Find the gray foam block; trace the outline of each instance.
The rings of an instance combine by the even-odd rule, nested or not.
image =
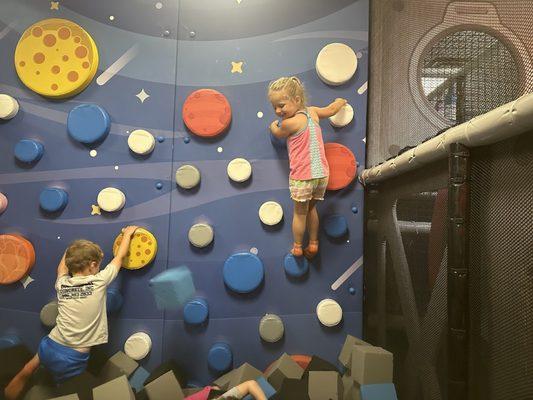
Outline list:
[[[24,396],[23,400],[42,400],[49,399],[57,395],[57,394],[52,387],[44,385],[35,385],[28,390]]]
[[[135,400],[135,396],[131,387],[125,375],[119,377],[114,379],[94,388],[93,389],[93,400],[107,400],[111,399],[116,400]]]
[[[184,395],[181,387],[173,372],[169,371],[151,382],[145,386],[144,390],[149,400],[183,400],[185,396]]]
[[[392,382],[393,374],[393,354],[380,347],[355,345],[354,344],[352,351],[351,375],[356,382],[360,385],[383,383],[388,383]]]
[[[287,354],[283,352],[283,355],[274,362],[269,369],[265,376],[271,385],[278,391],[279,391],[282,385],[284,379],[300,379],[304,372],[303,368],[297,363]]]
[[[75,394],[64,395],[66,396],[57,397],[49,400],[79,400],[79,399],[78,395],[74,393]]]
[[[104,381],[111,380],[120,376],[125,375],[128,377],[137,369],[139,365],[136,361],[132,359],[123,352],[119,351],[112,356],[106,363],[102,369],[100,376]]]
[[[349,371],[342,376],[343,388],[343,400],[361,400],[360,391],[360,385],[354,381]]]
[[[338,372],[332,371],[310,371],[309,374],[308,393],[310,400],[342,400],[343,396],[343,386],[341,378]]]
[[[344,367],[349,368],[351,367],[351,361],[352,349],[354,345],[365,345],[369,346],[371,345],[358,338],[351,335],[347,335],[345,341],[338,358],[339,361]]]
[[[236,375],[237,374],[237,370],[235,369],[223,375],[216,379],[213,383],[213,385],[218,387],[222,390],[226,390],[229,389],[229,386],[235,374]]]
[[[260,377],[263,376],[262,372],[257,369],[248,363],[245,363],[235,370],[237,372],[232,377],[230,381],[230,388],[234,387],[246,381],[251,380],[255,380]]]

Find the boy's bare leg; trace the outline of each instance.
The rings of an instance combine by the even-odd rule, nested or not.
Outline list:
[[[16,400],[22,393],[28,381],[39,366],[40,361],[37,353],[9,383],[4,390],[4,394],[7,400]]]

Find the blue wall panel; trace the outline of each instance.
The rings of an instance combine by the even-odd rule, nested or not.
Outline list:
[[[155,346],[143,365],[149,369],[171,356],[189,371],[193,380],[207,382],[212,378],[205,359],[212,342],[225,341],[233,347],[235,366],[247,361],[262,369],[283,352],[319,355],[334,362],[346,333],[362,335],[362,268],[335,291],[330,287],[362,254],[363,191],[358,182],[339,192],[329,192],[319,210],[322,217],[333,212],[346,216],[350,236],[341,241],[329,239],[321,233],[321,252],[302,281],[287,280],[283,268],[283,259],[292,244],[292,205],[287,187],[288,163],[286,151],[272,146],[267,126],[275,117],[266,95],[268,83],[279,76],[298,75],[307,87],[311,105],[326,105],[336,97],[346,97],[355,110],[355,121],[343,129],[333,129],[326,120],[321,123],[326,142],[339,142],[351,148],[361,166],[365,165],[366,91],[358,90],[367,82],[368,0],[304,1],[147,1],[115,0],[96,5],[79,0],[59,1],[59,10],[50,10],[51,2],[3,0],[0,4],[0,91],[18,99],[22,109],[12,121],[0,121],[0,190],[11,200],[8,210],[0,216],[0,233],[20,232],[36,246],[37,262],[30,276],[35,280],[25,288],[19,283],[0,287],[0,333],[17,333],[33,350],[46,331],[39,322],[39,311],[55,294],[53,288],[56,264],[69,241],[83,237],[101,244],[109,261],[113,240],[123,225],[133,223],[147,227],[158,238],[159,250],[154,264],[140,271],[122,271],[116,284],[121,288],[125,301],[119,314],[110,318],[109,351],[119,350],[129,335],[140,329],[149,333]],[[21,33],[34,22],[51,17],[67,18],[83,26],[94,38],[100,51],[100,67],[96,77],[127,52],[133,56],[121,71],[102,86],[93,81],[85,91],[68,100],[50,101],[30,91],[18,80],[11,59]],[[211,313],[206,327],[185,327],[181,312],[159,312],[147,286],[148,279],[167,268],[186,264],[191,270],[199,295],[207,299]],[[232,125],[227,133],[212,141],[190,135],[182,120],[181,109],[186,97],[198,88],[213,88],[223,93],[232,105]],[[85,146],[72,141],[66,133],[66,117],[74,106],[88,102],[98,103],[109,112],[112,122],[110,135],[98,146]],[[221,272],[225,259],[235,252],[255,248],[265,267],[265,283],[255,292],[244,296],[231,293],[224,285]],[[346,84],[331,88],[318,79],[314,67],[317,53],[330,42],[344,42],[358,52],[359,66],[354,78]],[[119,213],[108,215],[90,215],[99,190],[108,186],[116,186],[127,195],[126,207]],[[127,148],[127,133],[139,127],[165,139],[148,158],[134,157]],[[48,185],[60,186],[69,192],[70,203],[60,215],[52,217],[39,211],[38,195]],[[35,138],[45,145],[45,155],[34,167],[24,168],[13,161],[12,148],[21,138]],[[315,306],[326,296],[337,300],[344,309],[344,320],[340,327],[323,328],[315,316]],[[285,322],[285,337],[277,344],[262,343],[258,333],[259,319],[266,313],[278,313]],[[173,176],[177,168],[186,162],[196,165],[202,173],[201,187],[191,192],[177,189]],[[187,240],[188,227],[199,221],[208,221],[215,229],[214,245],[198,251]],[[227,162],[236,157],[246,157],[253,165],[253,178],[243,186],[230,183],[226,173]],[[276,200],[283,206],[285,218],[277,227],[265,228],[258,219],[258,207],[267,200]],[[243,61],[243,73],[231,73],[231,62]],[[142,103],[135,95],[143,90],[151,96]],[[94,148],[98,154],[93,159],[88,152]],[[155,183],[164,183],[159,191]]]

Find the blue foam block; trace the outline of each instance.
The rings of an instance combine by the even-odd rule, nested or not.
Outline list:
[[[149,281],[149,286],[154,296],[158,309],[165,309],[174,310],[179,308],[193,297],[196,291],[194,285],[191,272],[187,267],[182,266],[175,268],[169,269],[157,275]]]
[[[256,381],[259,385],[264,393],[267,399],[269,399],[273,397],[276,393],[276,391],[264,377],[259,377],[261,378],[256,379]],[[254,399],[250,394],[246,396],[245,395],[244,400],[252,400]]]
[[[239,293],[249,293],[256,289],[262,283],[264,276],[264,269],[262,261],[255,255],[251,253],[238,253],[229,257],[225,262],[223,269],[223,279],[227,286],[232,290]]]
[[[67,120],[67,129],[69,134],[73,139],[86,144],[93,143],[105,139],[109,132],[111,124],[110,118],[107,112],[101,107],[95,104],[84,104],[77,106],[70,111]]]
[[[114,288],[111,288],[107,290],[106,304],[107,312],[110,313],[114,313],[118,312],[121,308],[123,304],[123,297],[118,289]]]
[[[3,349],[13,347],[21,343],[20,339],[17,335],[11,334],[0,335],[0,349]]]
[[[137,392],[138,392],[143,389],[144,383],[149,376],[150,374],[147,370],[142,367],[138,367],[129,379],[129,382],[132,388]]]
[[[208,316],[208,304],[204,299],[198,298],[188,302],[184,307],[183,313],[185,322],[189,324],[202,324],[207,320]]]
[[[342,215],[334,214],[335,215],[330,215],[325,218],[323,224],[324,229],[326,234],[331,237],[336,238],[341,237],[347,233],[348,229],[346,218]]]
[[[44,146],[40,143],[34,140],[30,139],[23,139],[18,142],[14,148],[14,152],[15,156],[19,161],[27,163],[33,163],[38,161],[42,156],[44,152]]]
[[[228,344],[219,342],[214,344],[210,349],[208,353],[208,364],[210,368],[219,373],[223,373],[227,371],[231,368],[233,362],[233,358],[232,351]]]
[[[284,267],[286,274],[292,277],[300,277],[306,274],[309,268],[309,263],[305,257],[295,257],[290,253],[285,256],[284,261]]]
[[[45,188],[40,194],[39,198],[40,206],[43,210],[50,212],[54,212],[59,211],[65,208],[68,203],[68,196],[67,192],[62,189],[58,188]]]
[[[361,385],[360,390],[361,396],[361,400],[397,400],[397,397],[395,389],[394,384],[390,383],[384,383],[382,384],[377,384]]]

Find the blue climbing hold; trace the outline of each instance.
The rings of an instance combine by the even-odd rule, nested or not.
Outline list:
[[[184,143],[188,144],[190,141],[191,140],[189,136],[187,136],[183,138]]]
[[[56,212],[61,210],[65,208],[68,202],[68,195],[66,191],[61,188],[46,188],[41,192],[39,197],[40,207],[44,210],[48,212]]]
[[[159,136],[158,135],[157,140],[159,143],[163,143],[165,141],[165,137],[161,136]]]
[[[14,150],[15,157],[20,161],[26,163],[33,163],[38,161],[42,156],[44,152],[44,146],[40,143],[34,140],[30,139],[23,139],[18,142],[15,147]]]
[[[210,368],[219,373],[223,373],[227,371],[231,368],[233,361],[233,357],[231,348],[225,343],[215,343],[210,349],[208,353],[208,364]]]
[[[100,141],[106,138],[110,130],[111,122],[109,115],[102,107],[94,104],[84,104],[77,106],[70,111],[67,120],[67,130],[69,134],[73,139],[82,143],[88,144]]]
[[[112,314],[118,312],[121,308],[123,304],[123,298],[119,290],[115,288],[111,288],[107,290],[107,294],[106,303],[107,312]]]
[[[202,298],[198,298],[188,302],[184,307],[184,319],[186,323],[196,325],[204,323],[208,317],[208,305],[206,301]]]
[[[251,253],[238,253],[229,257],[225,262],[223,269],[223,278],[226,285],[232,290],[239,293],[249,293],[259,287],[264,277],[264,269],[262,261],[255,255]]]
[[[290,253],[285,256],[284,261],[284,267],[286,274],[292,277],[300,277],[306,274],[309,269],[309,265],[307,259],[304,257],[295,257]]]
[[[163,183],[161,182],[157,182],[156,185],[155,185],[158,190],[161,190],[163,187]]]
[[[359,213],[358,212],[358,208],[356,206],[352,206],[351,211],[355,214]]]
[[[333,238],[339,238],[346,234],[348,230],[347,222],[344,216],[336,214],[334,214],[326,217],[323,224],[325,232],[327,235]]]
[[[349,293],[352,295],[354,295],[356,292],[355,288],[353,287],[349,287]]]

